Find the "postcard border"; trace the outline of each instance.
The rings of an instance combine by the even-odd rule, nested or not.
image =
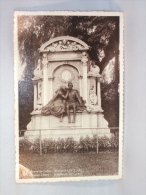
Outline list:
[[[39,182],[37,183],[44,182],[49,182],[70,181],[80,181],[99,180],[110,180],[121,179],[122,177],[122,172],[123,168],[122,164],[123,160],[123,131],[124,119],[123,115],[124,111],[124,16],[123,12],[115,11],[15,11],[14,14],[14,81],[15,103],[15,123],[14,121],[15,127],[15,181],[18,183],[30,183]],[[119,167],[118,171],[119,171],[118,175],[114,176],[98,176],[78,177],[74,177],[52,178],[46,178],[40,179],[42,178],[32,179],[19,179],[19,150],[18,121],[18,95],[17,97],[18,91],[18,79],[17,81],[18,75],[18,63],[16,59],[18,58],[18,52],[17,21],[17,16],[20,15],[71,15],[77,16],[75,15],[88,16],[119,16],[120,18],[120,40],[119,44],[120,52],[120,60],[119,58],[120,66],[120,84],[119,88],[120,98],[120,109],[119,117],[120,121],[119,130]]]

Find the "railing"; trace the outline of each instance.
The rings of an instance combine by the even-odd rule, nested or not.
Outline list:
[[[119,136],[118,137],[119,127],[100,128],[90,128],[93,130],[92,134],[91,131],[88,136],[88,132],[84,133],[82,133],[79,135],[73,131],[76,130],[88,130],[89,128],[78,128],[74,127],[76,128],[68,128],[60,129],[61,131],[62,132],[66,130],[68,130],[72,133],[64,133],[58,134],[60,133],[55,134],[56,137],[57,134],[57,137],[63,139],[72,137],[74,138],[75,136],[75,139],[78,138],[78,141],[82,136],[83,138],[82,142],[83,141],[85,141],[86,137],[89,136],[95,136],[96,138],[96,146],[94,145],[96,149],[96,153],[99,153],[99,148],[101,148],[101,140],[102,138],[105,139],[107,135],[110,135],[109,139],[108,136],[106,142],[110,140],[111,135],[118,139],[117,140],[118,142]],[[42,132],[49,131],[51,130],[52,132],[56,133],[58,129],[41,129],[35,130],[37,129],[34,129],[30,130],[19,130],[19,136],[21,137],[23,133],[23,136],[25,132],[39,132],[37,136],[37,137],[39,141],[39,153],[41,156],[43,152],[42,151],[43,149],[42,144],[42,140],[46,139],[44,138],[42,138]],[[105,130],[109,130],[110,128],[110,133],[102,132],[100,132],[101,129],[101,131]],[[55,138],[50,136],[52,134],[48,134],[50,137],[48,138]],[[32,136],[34,135],[30,135],[28,136]]]

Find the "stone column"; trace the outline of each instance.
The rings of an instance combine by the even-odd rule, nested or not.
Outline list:
[[[100,77],[98,77],[97,80],[97,94],[98,102],[98,106],[101,107],[101,94],[100,81]]]
[[[79,83],[80,95],[80,96],[84,97],[83,96],[82,90],[83,92],[82,88],[82,85],[81,80],[82,82],[82,77],[83,76],[79,75]]]
[[[87,95],[87,65],[88,59],[86,55],[83,55],[81,60],[83,64],[83,82],[84,86],[82,86],[83,88],[83,98],[86,102],[86,106],[87,104],[87,100],[88,102]]]
[[[37,102],[37,86],[38,82],[37,81],[33,81],[34,89],[34,110],[36,110]]]
[[[43,105],[46,105],[48,102],[48,92],[49,94],[48,87],[48,70],[47,72],[48,68],[47,70],[48,63],[47,56],[46,54],[43,54],[42,60],[43,68]]]
[[[48,98],[49,96],[48,101],[50,101],[53,97],[53,77],[51,77],[53,76],[49,77],[49,91]]]

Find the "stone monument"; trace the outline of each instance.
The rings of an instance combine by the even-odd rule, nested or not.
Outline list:
[[[42,130],[42,136],[47,137],[55,136],[57,137],[61,137],[61,134],[66,135],[74,136],[75,134],[80,135],[85,132],[90,135],[90,133],[94,133],[98,127],[102,128],[100,132],[110,133],[110,129],[103,129],[108,127],[108,122],[104,118],[103,111],[101,107],[101,97],[100,80],[101,76],[99,72],[99,67],[92,62],[88,53],[89,47],[86,43],[79,39],[74,37],[68,36],[62,36],[51,39],[44,44],[40,48],[40,57],[38,61],[38,65],[34,71],[34,76],[32,79],[34,86],[34,109],[31,115],[31,120],[27,127],[28,130]],[[67,95],[69,88],[69,83],[72,83],[73,87],[85,103],[84,108],[86,108],[81,110],[79,109],[75,110],[73,105],[72,107],[67,103],[61,105],[65,107],[64,115],[55,115],[51,114],[51,112],[45,115],[42,111],[46,105],[53,101],[56,96],[56,91],[60,95],[64,96],[64,100],[67,102]],[[37,131],[26,131],[24,135],[34,135],[38,133]],[[63,95],[63,91],[60,93],[61,86],[65,86],[67,91]],[[73,114],[73,122],[70,121],[70,114]]]

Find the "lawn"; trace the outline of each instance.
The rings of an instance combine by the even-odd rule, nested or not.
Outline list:
[[[42,178],[63,177],[71,177],[88,176],[117,175],[118,173],[118,152],[100,153],[65,153],[59,154],[61,153],[51,154],[43,154],[41,157],[39,154],[35,154],[30,152],[31,153],[21,153],[20,156],[20,163],[31,170],[35,178]]]

